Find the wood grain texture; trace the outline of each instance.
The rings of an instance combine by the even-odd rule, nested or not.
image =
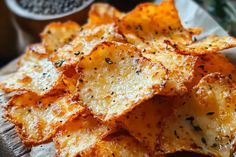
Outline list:
[[[0,107],[0,157],[29,157],[30,155],[29,156],[30,149],[25,147],[22,143],[14,128],[14,125],[8,121],[3,118],[3,114],[4,110],[3,108],[4,104],[1,104]],[[7,66],[0,70],[0,80],[4,78],[3,74],[6,74],[10,72],[14,72],[16,69],[16,60],[7,65]]]

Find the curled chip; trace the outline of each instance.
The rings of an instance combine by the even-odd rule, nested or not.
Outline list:
[[[61,129],[57,134],[55,138],[54,137],[54,142],[57,149],[57,155],[61,157],[74,157],[79,155],[93,146],[104,137],[112,131],[108,126],[102,124],[91,116],[92,115],[82,115],[80,116],[74,120],[68,123],[63,127]]]
[[[48,140],[56,133],[57,129],[83,112],[85,110],[78,103],[74,102],[67,96],[63,96],[59,94],[55,96],[40,97],[33,93],[25,92],[25,93],[13,96],[13,97],[8,103],[6,107],[6,118],[12,122],[16,125],[16,129],[18,133],[21,137],[25,145],[34,145],[42,143]]]
[[[177,44],[170,41],[165,41],[169,44],[173,47],[174,47],[176,52],[183,54],[200,55],[208,54],[211,53],[215,53],[222,50],[234,47],[236,47],[236,40],[234,37],[226,36],[221,37],[217,36],[209,36],[201,40],[194,42],[190,44],[179,43]]]
[[[78,81],[79,82],[78,91],[79,98],[84,104],[95,116],[104,121],[113,120],[131,110],[143,101],[159,93],[164,88],[167,77],[166,69],[161,64],[152,62],[142,56],[136,48],[128,44],[124,44],[115,42],[104,42],[96,47],[92,53],[81,60],[77,68],[80,73],[81,77]]]
[[[97,25],[108,24],[115,22],[118,19],[124,14],[120,12],[117,9],[110,5],[105,3],[96,3],[92,5],[90,10],[89,13],[88,23],[85,26],[85,27]]]
[[[44,49],[42,45],[32,45],[28,47],[26,52],[20,61],[19,66],[20,66],[17,72],[13,73],[9,75],[5,79],[0,81],[0,86],[3,90],[7,92],[18,91],[31,91],[36,93],[39,95],[43,95],[48,93],[54,90],[63,90],[64,85],[63,85],[62,81],[64,78],[63,74],[57,71],[57,70],[49,60],[45,57],[45,53],[43,53]],[[39,52],[34,51],[39,49]]]
[[[179,107],[175,107],[175,111],[166,122],[166,124],[163,129],[163,132],[161,136],[161,142],[160,147],[163,152],[170,153],[183,150],[188,151],[196,152],[208,155],[215,156],[229,157],[234,149],[235,139],[236,120],[235,112],[236,96],[236,87],[230,79],[224,76],[219,73],[213,73],[204,77],[196,87],[192,91],[192,93],[183,98],[181,104],[180,102]]]
[[[231,63],[229,61],[224,55],[219,53],[214,53],[216,54],[207,54],[199,57],[199,59],[197,60],[194,72],[194,78],[188,86],[191,88],[196,85],[197,85],[201,78],[208,74],[216,72],[220,72],[222,74],[226,76],[229,76],[230,79],[235,80],[236,80],[236,71],[235,66]]]
[[[122,117],[121,117],[119,121],[123,124],[124,128],[128,130],[132,136],[133,135],[139,141],[151,150],[151,152],[155,153],[158,146],[160,136],[163,124],[165,120],[173,111],[173,106],[174,108],[173,102],[177,102],[177,98],[163,97],[157,96],[147,101],[142,103],[129,113]]]
[[[121,33],[125,36],[128,42],[134,44],[140,48],[144,51],[149,52],[163,51],[164,50],[173,51],[174,49],[172,47],[165,43],[167,39],[175,43],[179,43],[188,44],[192,43],[192,35],[202,32],[198,29],[184,29],[182,25],[176,9],[173,0],[169,0],[163,2],[159,5],[151,3],[144,3],[139,5],[132,11],[128,13],[119,20],[118,20],[117,24],[119,28]]]
[[[74,40],[69,43],[65,45],[56,52],[51,56],[51,61],[55,64],[57,68],[66,69],[67,69],[72,66],[73,67],[74,66],[80,61],[81,57],[89,54],[95,46],[104,41],[122,41],[123,39],[121,35],[119,34],[117,29],[114,24],[109,24],[107,25],[103,25],[89,29],[85,29],[79,32]]]
[[[151,59],[154,62],[159,62],[165,66],[168,70],[168,79],[166,83],[165,88],[161,91],[160,95],[170,95],[168,96],[175,95],[180,95],[185,93],[188,92],[188,84],[192,82],[194,78],[195,67],[198,60],[197,56],[184,55],[173,53],[161,52],[159,53],[152,54],[146,53],[142,53],[144,57]]]
[[[42,42],[46,49],[49,54],[55,51],[62,46],[72,40],[79,31],[80,30],[80,26],[76,23],[71,21],[69,21],[64,23],[56,22],[50,23],[44,30],[41,34]]]
[[[127,135],[118,135],[114,137],[108,137],[105,139],[97,143],[93,148],[88,151],[84,152],[82,156],[87,157],[95,156],[100,157],[102,156],[107,157],[114,157],[112,156],[119,157],[150,157],[153,155],[150,155],[149,151],[144,147],[137,141],[132,137]]]

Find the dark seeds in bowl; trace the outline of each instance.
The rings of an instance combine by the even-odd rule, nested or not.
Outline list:
[[[65,13],[74,10],[79,7],[85,2],[88,0],[18,0],[18,2],[19,6],[28,11],[36,14],[47,15],[52,15]]]

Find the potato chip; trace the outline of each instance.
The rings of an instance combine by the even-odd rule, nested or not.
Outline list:
[[[104,42],[96,47],[92,53],[81,60],[77,68],[80,73],[81,77],[79,80],[78,94],[80,99],[84,104],[95,116],[104,121],[114,120],[115,118],[120,116],[131,110],[144,100],[150,98],[161,91],[165,85],[167,77],[166,69],[160,64],[151,62],[151,61],[141,56],[141,55],[137,49],[131,45],[114,42]]]
[[[228,78],[224,76],[219,73],[213,73],[204,77],[197,86],[193,89],[191,94],[185,96],[182,101],[179,105],[179,107],[175,107],[175,111],[166,122],[166,124],[163,129],[163,132],[160,139],[161,143],[160,145],[161,150],[167,153],[170,153],[183,150],[187,151],[191,151],[213,156],[229,157],[234,149],[235,142],[234,138],[236,127],[235,105],[236,103],[236,85]]]
[[[139,141],[146,146],[153,152],[155,152],[159,143],[159,140],[162,128],[160,127],[163,125],[164,121],[173,111],[173,102],[176,102],[175,98],[157,96],[144,102],[138,106],[133,110],[129,113],[119,119],[120,123],[121,122],[125,129],[127,129],[131,135],[133,135]]]
[[[76,65],[80,60],[82,56],[88,55],[96,45],[104,41],[121,41],[123,40],[122,36],[118,33],[117,29],[114,24],[110,24],[106,25],[103,25],[96,27],[88,29],[85,29],[77,34],[76,38],[72,41],[61,48],[51,56],[51,61],[53,61],[58,68],[64,69],[72,66],[72,67]]]
[[[127,135],[117,135],[119,136],[111,137],[110,137],[99,142],[93,148],[82,155],[82,156],[87,157],[95,156],[100,157],[114,157],[112,156],[119,157],[147,157],[151,156],[146,148],[144,147],[137,141],[132,137]]]
[[[64,85],[63,85],[62,81],[64,78],[63,74],[57,71],[57,70],[53,65],[47,58],[43,52],[43,48],[40,48],[40,45],[32,45],[27,48],[26,53],[21,59],[19,64],[20,66],[17,72],[9,75],[5,79],[0,82],[0,86],[3,90],[8,92],[17,91],[31,91],[36,93],[39,95],[43,95],[57,89],[59,90],[63,89]],[[35,50],[40,50],[40,52],[35,52]]]
[[[85,27],[97,25],[108,24],[115,22],[118,19],[124,14],[120,12],[117,9],[110,5],[105,3],[96,3],[92,5],[90,10],[89,13],[88,23],[85,26]]]
[[[55,51],[62,46],[72,40],[79,31],[80,30],[80,26],[76,23],[71,21],[69,21],[64,23],[58,22],[54,22],[49,24],[44,30],[41,34],[42,42],[46,49],[49,54]]]
[[[194,79],[192,80],[188,86],[191,88],[196,85],[197,85],[201,78],[208,74],[216,72],[219,72],[224,75],[234,80],[236,80],[236,70],[235,66],[231,63],[229,61],[223,54],[217,53],[215,54],[210,54],[204,55],[200,57],[199,58],[196,64],[194,72]]]
[[[192,29],[188,30],[183,28],[177,11],[174,5],[174,0],[169,0],[163,2],[159,5],[151,3],[144,3],[137,6],[134,10],[127,14],[118,21],[117,24],[119,27],[121,33],[123,33],[129,43],[131,43],[137,46],[144,51],[148,52],[171,51],[175,51],[172,47],[165,43],[167,39],[175,43],[179,43],[188,44],[192,43],[192,35],[202,32],[198,29]]]
[[[177,44],[170,41],[168,41],[169,44],[174,47],[176,52],[183,54],[200,55],[212,53],[215,53],[222,50],[234,47],[236,47],[236,40],[234,37],[226,36],[221,37],[217,36],[209,36],[205,38],[196,42],[189,44],[179,43]]]
[[[42,143],[48,140],[56,133],[57,129],[63,125],[67,122],[71,120],[84,111],[83,107],[81,107],[79,103],[73,102],[69,96],[64,96],[59,94],[54,96],[40,97],[33,93],[27,92],[23,94],[15,95],[9,102],[6,108],[6,118],[12,122],[16,125],[16,129],[18,133],[23,141],[23,143],[30,146]]]
[[[169,76],[165,86],[164,90],[162,90],[160,94],[163,95],[167,95],[171,96],[176,95],[180,95],[185,93],[189,90],[188,89],[186,85],[192,82],[195,70],[195,66],[198,59],[196,56],[184,55],[173,53],[160,52],[160,53],[151,54],[147,53],[142,53],[145,57],[150,59],[154,62],[161,62],[168,70],[168,76]]]
[[[88,149],[93,146],[104,137],[111,132],[111,128],[107,126],[102,124],[90,115],[87,116],[80,116],[76,119],[71,122],[67,123],[64,127],[62,127],[60,131],[59,131],[54,139],[54,142],[57,149],[57,155],[61,157],[73,157],[77,156]]]

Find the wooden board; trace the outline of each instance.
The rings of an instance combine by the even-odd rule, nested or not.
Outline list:
[[[0,108],[0,157],[29,157],[30,155],[29,156],[30,149],[25,147],[21,142],[21,141],[14,128],[14,125],[8,121],[3,118],[3,109],[1,105]],[[0,71],[0,81],[2,77],[3,79],[3,75],[11,73],[15,71],[16,69],[16,67],[17,59],[11,62],[3,68]]]

